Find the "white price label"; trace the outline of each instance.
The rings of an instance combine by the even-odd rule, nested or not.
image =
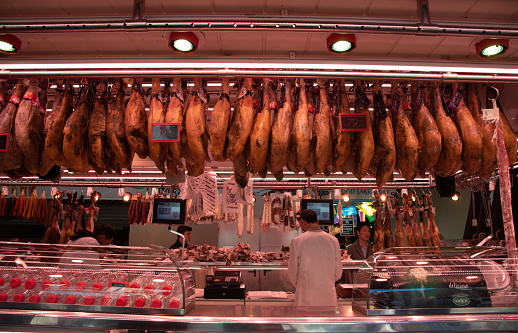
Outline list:
[[[341,195],[341,190],[339,189],[335,189],[334,192],[334,198],[336,199],[340,199]]]
[[[89,197],[93,194],[94,190],[93,187],[88,187],[87,190],[87,196]]]
[[[124,196],[125,192],[126,194],[125,188],[119,188],[118,191],[118,196],[120,197]]]
[[[401,192],[403,196],[408,195],[408,190],[406,189],[402,189]]]
[[[491,109],[482,109],[483,115],[483,120],[486,121],[495,121],[499,119],[499,109],[497,108],[493,108]]]

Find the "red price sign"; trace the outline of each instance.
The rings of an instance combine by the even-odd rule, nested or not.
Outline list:
[[[369,130],[369,118],[367,113],[340,113],[340,127],[341,131],[365,131]]]

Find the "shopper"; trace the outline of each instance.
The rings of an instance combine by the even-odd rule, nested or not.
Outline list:
[[[95,251],[89,250],[86,246],[92,246],[107,245],[111,244],[116,233],[112,226],[108,224],[103,224],[95,228],[93,233],[83,229],[79,230],[71,236],[71,240],[66,244],[69,246],[85,246],[86,249],[76,249],[65,252],[61,258],[60,263],[60,267],[69,268],[80,268],[93,267],[97,268],[100,266],[99,259],[99,253]]]
[[[347,253],[352,260],[365,260],[373,254],[373,248],[370,242],[370,228],[368,224],[364,222],[359,222],[356,228],[357,240],[352,244],[347,247]]]
[[[337,295],[335,289],[335,282],[342,276],[342,265],[339,244],[337,239],[320,229],[315,211],[307,209],[300,212],[298,219],[301,227],[304,233],[292,239],[290,246],[290,253],[288,265],[288,272],[290,280],[296,288],[294,306],[337,306]]]
[[[182,234],[185,238],[185,242],[184,247],[188,247],[191,239],[192,228],[188,226],[182,225],[181,225],[177,228],[177,232]],[[176,241],[172,246],[171,244],[170,249],[175,249],[182,248],[182,244],[183,238],[180,236],[178,236]]]

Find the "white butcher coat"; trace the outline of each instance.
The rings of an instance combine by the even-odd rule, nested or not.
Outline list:
[[[291,283],[296,287],[294,306],[337,306],[337,296],[335,286],[335,282],[341,278],[342,274],[342,266],[339,243],[336,238],[316,228],[312,230],[308,230],[302,234],[292,239],[290,246],[290,252],[288,266],[288,272]]]

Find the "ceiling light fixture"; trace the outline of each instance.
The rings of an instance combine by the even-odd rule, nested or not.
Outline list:
[[[350,197],[349,194],[345,194],[342,196],[342,200],[345,202],[346,202],[350,201]]]
[[[16,36],[8,34],[4,35],[0,35],[0,52],[6,54],[17,54],[21,47],[22,41],[16,37]]]
[[[485,39],[478,42],[475,46],[476,51],[477,55],[483,58],[487,58],[496,56],[505,53],[509,46],[509,41],[506,39]]]
[[[199,39],[195,33],[191,32],[171,32],[169,40],[169,47],[174,51],[178,53],[186,54],[195,52],[198,49]]]
[[[349,52],[353,50],[356,46],[356,39],[354,34],[341,34],[333,33],[327,37],[327,46],[328,50],[332,53],[341,54]]]
[[[453,196],[452,195],[452,200],[454,201],[458,201],[460,198],[460,194],[457,190]]]

